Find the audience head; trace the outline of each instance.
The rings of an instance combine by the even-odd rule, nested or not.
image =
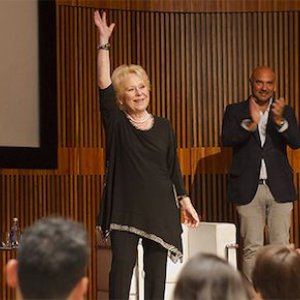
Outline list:
[[[291,248],[291,247],[279,245],[269,245],[263,247],[257,254],[254,268],[252,274],[252,279],[255,290],[260,294],[263,299],[300,299],[300,254],[296,250]]]
[[[87,234],[82,224],[73,221],[55,217],[50,217],[38,221],[24,231],[17,252],[17,260],[10,260],[7,265],[7,281],[10,286],[17,288],[17,297],[20,299],[83,299],[87,289],[88,279],[85,277],[86,267],[90,251],[88,244],[88,239]]]
[[[232,267],[227,261],[215,255],[200,253],[189,260],[182,270],[180,274],[175,288],[174,295],[175,300],[187,299],[192,300],[248,300],[249,298],[242,278],[239,272]]]

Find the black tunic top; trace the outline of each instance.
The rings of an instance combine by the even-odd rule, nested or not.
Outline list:
[[[123,230],[131,232],[159,243],[168,250],[171,258],[175,261],[182,256],[180,212],[177,201],[177,195],[182,195],[186,193],[177,157],[175,136],[169,120],[154,116],[153,126],[148,130],[140,130],[133,126],[124,113],[117,107],[115,91],[112,86],[100,91],[100,107],[102,119],[106,135],[106,175],[99,219],[98,223],[106,236],[112,230]]]

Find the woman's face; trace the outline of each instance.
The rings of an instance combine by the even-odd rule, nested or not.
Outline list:
[[[120,103],[125,106],[126,110],[129,114],[137,114],[142,112],[146,110],[149,104],[150,99],[149,96],[149,91],[143,80],[135,74],[129,74],[122,82],[124,90],[122,94],[119,98]]]

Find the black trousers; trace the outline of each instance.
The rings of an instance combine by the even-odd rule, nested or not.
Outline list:
[[[111,231],[112,262],[109,278],[109,299],[129,299],[130,286],[133,270],[136,262],[138,241],[140,237],[138,235],[124,231]],[[167,250],[157,243],[145,238],[142,240],[144,252],[145,289],[145,300],[164,299],[166,274]]]

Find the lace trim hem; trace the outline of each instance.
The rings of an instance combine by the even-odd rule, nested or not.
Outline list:
[[[164,240],[157,236],[156,235],[147,233],[141,230],[134,227],[112,223],[110,226],[110,230],[128,231],[129,232],[133,233],[145,238],[150,239],[158,243],[162,246],[167,250],[168,250],[168,255],[173,262],[175,263],[179,261],[179,259],[182,263],[182,260],[183,254],[174,246],[165,242]]]

